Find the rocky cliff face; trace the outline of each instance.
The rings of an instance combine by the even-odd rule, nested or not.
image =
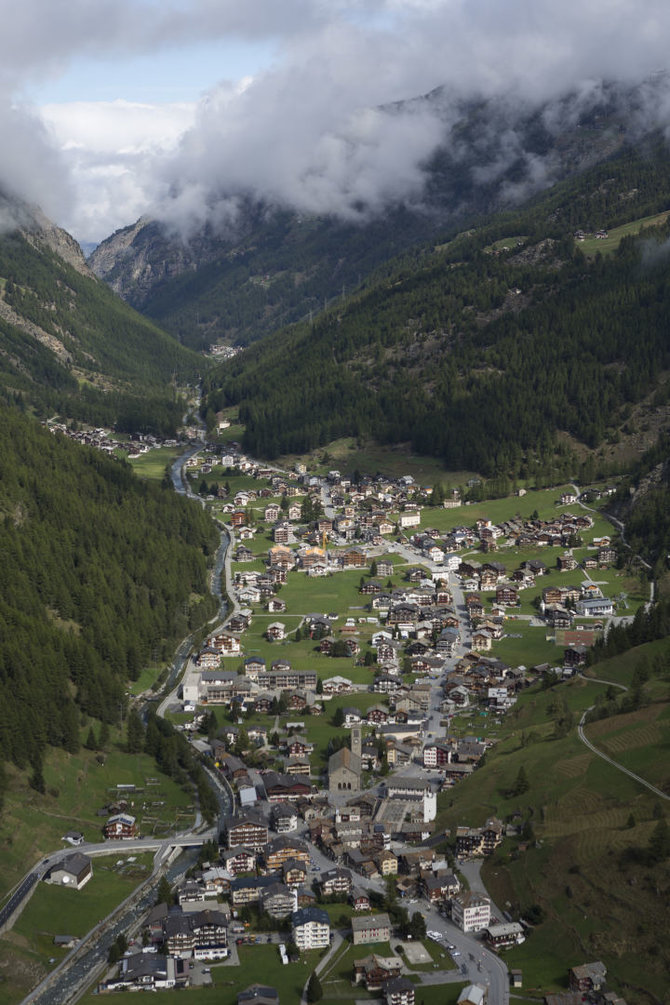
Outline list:
[[[92,274],[86,263],[85,258],[77,241],[67,232],[53,223],[38,206],[28,204],[0,190],[0,235],[18,231],[36,250],[48,248],[82,274],[90,277]]]
[[[38,207],[31,207],[30,212],[32,219],[20,228],[27,240],[34,245],[45,245],[83,275],[91,277],[92,273],[87,264],[79,244],[71,235],[48,219]]]
[[[135,224],[117,231],[98,246],[87,260],[93,272],[133,306],[141,309],[154,289],[166,281],[196,269],[216,257],[217,249],[212,241],[204,234],[188,243],[171,237],[158,222],[141,217]]]

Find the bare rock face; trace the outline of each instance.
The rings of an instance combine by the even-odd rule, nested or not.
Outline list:
[[[33,220],[27,225],[20,228],[27,240],[32,243],[45,245],[80,273],[89,277],[93,274],[87,265],[81,248],[77,242],[71,235],[48,219],[38,207],[31,207],[30,212]]]
[[[19,231],[25,239],[36,248],[48,248],[82,274],[91,277],[92,275],[79,244],[71,235],[51,221],[38,206],[29,204],[0,190],[0,233]]]
[[[117,231],[99,245],[87,260],[93,272],[123,298],[136,307],[141,307],[150,293],[164,281],[192,271],[214,259],[219,251],[219,246],[204,234],[187,242],[170,235],[159,222],[143,217],[132,225]]]

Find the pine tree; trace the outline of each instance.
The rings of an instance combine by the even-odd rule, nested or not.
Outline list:
[[[323,991],[322,986],[316,971],[313,971],[310,977],[307,988],[307,1003],[315,1003],[321,1000],[323,996]]]
[[[527,792],[530,786],[524,766],[521,765],[517,774],[516,780],[511,795],[516,796],[521,795]]]
[[[171,886],[166,876],[162,876],[157,889],[156,905],[164,903],[168,905],[173,904],[173,898]]]
[[[144,747],[144,727],[140,716],[136,709],[130,709],[127,721],[127,741],[126,745],[128,753],[134,754],[142,751]]]
[[[659,863],[666,860],[670,855],[670,829],[665,818],[660,818],[650,836],[648,848],[649,853],[654,862]]]

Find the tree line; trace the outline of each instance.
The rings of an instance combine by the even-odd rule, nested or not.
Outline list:
[[[136,679],[144,666],[168,659],[177,640],[212,616],[217,604],[208,589],[208,568],[219,539],[207,515],[170,491],[138,479],[127,464],[73,443],[8,409],[0,409],[0,552],[3,557],[3,575],[0,587],[0,758],[38,770],[48,744],[77,751],[82,714],[112,724],[122,716],[128,680]]]

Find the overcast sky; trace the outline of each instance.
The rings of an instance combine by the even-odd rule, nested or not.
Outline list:
[[[223,225],[236,214],[237,198],[249,192],[307,212],[333,212],[352,219],[363,205],[373,212],[391,198],[413,198],[421,189],[423,165],[442,135],[442,125],[428,109],[380,110],[380,106],[446,86],[448,94],[514,95],[513,100],[538,101],[576,86],[587,92],[600,77],[635,80],[667,67],[670,14],[668,0],[467,0],[195,0],[22,0],[21,4],[0,0],[3,30],[0,36],[0,182],[34,202],[82,241],[97,241],[145,213],[158,214],[187,233],[207,219]]]

